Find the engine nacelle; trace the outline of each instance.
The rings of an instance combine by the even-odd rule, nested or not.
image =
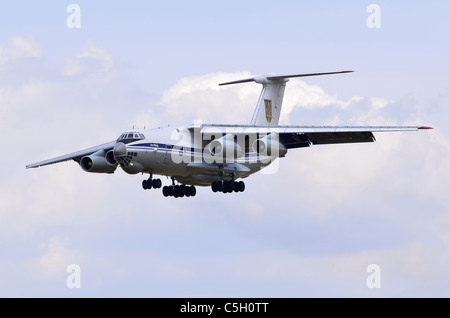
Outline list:
[[[104,150],[100,150],[91,155],[83,157],[80,162],[80,165],[83,170],[87,172],[104,173],[112,173],[116,170],[117,162],[111,164],[108,160]],[[112,159],[115,161],[114,156]]]
[[[284,157],[287,152],[287,148],[283,144],[279,142],[278,134],[273,133],[262,138],[255,140],[252,145],[252,150],[257,153],[261,155],[267,156]]]
[[[107,152],[105,156],[105,159],[108,164],[112,166],[117,166],[118,164],[118,163],[114,156],[114,152],[115,151],[111,150]]]
[[[209,143],[209,151],[212,156],[217,157],[234,158],[238,158],[243,156],[245,152],[243,148],[239,144],[235,142],[234,135],[228,134],[220,138],[215,139]]]

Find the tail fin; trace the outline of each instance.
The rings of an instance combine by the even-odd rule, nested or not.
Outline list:
[[[317,73],[305,74],[275,75],[257,77],[235,81],[219,84],[220,85],[225,85],[251,82],[255,82],[263,85],[263,87],[259,98],[250,124],[258,126],[278,126],[286,84],[289,80],[289,78],[300,77],[324,75],[347,73],[354,71],[342,71],[340,72]]]

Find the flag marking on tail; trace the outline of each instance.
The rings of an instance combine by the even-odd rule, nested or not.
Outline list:
[[[264,99],[265,107],[265,114],[267,122],[268,123],[270,123],[272,119],[272,100],[270,99]]]

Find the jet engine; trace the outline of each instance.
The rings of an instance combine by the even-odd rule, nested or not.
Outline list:
[[[106,153],[105,158],[106,162],[110,165],[113,166],[117,166],[118,164],[118,163],[114,156],[114,151],[112,150],[110,150]]]
[[[287,148],[283,144],[279,142],[279,138],[277,134],[272,133],[262,138],[255,140],[252,145],[252,150],[258,154],[267,156],[284,157],[287,152]]]
[[[243,148],[237,143],[235,141],[234,135],[228,134],[220,138],[215,139],[209,143],[209,151],[211,155],[217,157],[234,158],[238,158],[243,156],[245,152]]]
[[[104,173],[113,173],[116,169],[117,163],[112,155],[107,156],[111,151],[105,154],[105,151],[102,149],[88,156],[83,157],[80,162],[80,165],[83,170],[87,172]]]

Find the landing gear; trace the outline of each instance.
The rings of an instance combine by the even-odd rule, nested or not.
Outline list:
[[[152,175],[151,173],[149,179],[145,180],[142,181],[142,186],[144,190],[152,189],[152,188],[156,189],[161,188],[162,184],[161,180],[159,179],[152,179]]]
[[[220,180],[222,181],[216,181],[212,182],[211,187],[212,191],[215,192],[231,193],[232,192],[243,192],[245,189],[245,183],[242,181],[224,180]]]
[[[195,196],[196,194],[196,190],[195,186],[179,185],[172,186],[174,185],[170,186],[164,186],[162,192],[165,197],[172,196],[176,198],[181,197],[179,198],[186,196],[186,197]]]
[[[161,188],[162,184],[161,180],[159,179],[154,179],[152,180],[143,180],[142,182],[142,186],[144,190],[147,190],[153,188],[158,189],[156,188]]]
[[[173,177],[172,179],[172,185],[170,186],[164,186],[162,190],[162,192],[165,197],[172,196],[176,198],[187,196],[185,197],[195,196],[196,194],[196,190],[195,186],[192,185],[190,186],[182,184],[180,185],[175,185],[175,181]]]
[[[221,181],[213,181],[211,184],[211,188],[213,192],[217,192],[230,193],[234,191],[235,192],[243,192],[245,189],[245,183],[242,181],[235,181],[235,174],[233,173],[229,176],[231,176],[231,180],[224,180],[224,173],[222,170],[220,174]]]

